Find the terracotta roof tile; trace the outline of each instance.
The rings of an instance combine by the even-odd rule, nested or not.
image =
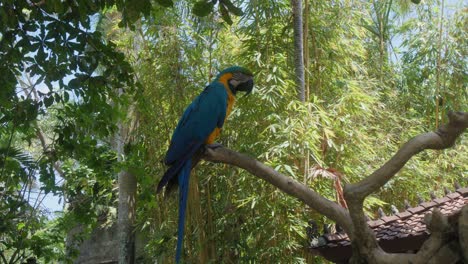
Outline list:
[[[410,208],[406,211],[412,212],[410,213],[414,214],[418,213],[420,212],[424,210],[425,210],[425,208],[421,206],[416,206],[418,207]]]
[[[393,215],[389,216],[387,216],[380,219],[386,223],[392,222],[398,220],[399,218],[397,216]]]
[[[400,218],[407,218],[407,217],[412,215],[410,212],[404,211],[405,212],[401,212],[395,215],[398,216]]]
[[[324,235],[324,238],[328,241],[340,241],[344,239],[348,239],[348,238],[347,234],[344,234],[336,233],[334,234],[328,234]]]
[[[417,207],[409,208],[405,211],[393,215],[387,216],[367,222],[370,228],[372,228],[379,243],[386,241],[392,241],[392,243],[398,243],[399,239],[417,239],[424,241],[428,236],[429,232],[424,221],[424,215],[431,212],[437,207],[443,214],[450,215],[459,211],[461,207],[468,203],[468,188],[459,188],[456,193],[451,193],[444,197],[432,200],[428,202],[422,203]],[[350,245],[349,237],[345,234],[340,234],[329,234],[322,236],[329,242],[325,245],[316,247],[317,251],[321,248],[335,248],[344,247]]]
[[[466,188],[460,188],[456,190],[457,192],[464,196],[467,196],[468,194],[468,187],[464,187]]]
[[[450,198],[453,199],[454,199],[462,195],[458,194],[460,193],[454,192],[456,193],[451,193],[446,196]]]
[[[447,197],[441,197],[443,198],[439,198],[432,200],[435,202],[439,204],[442,204],[451,200]]]
[[[409,236],[409,234],[407,233],[401,233],[397,234],[397,237],[400,238],[404,238]]]
[[[338,245],[345,246],[352,244],[349,242],[351,241],[342,241],[338,243],[340,244]]]
[[[369,220],[368,225],[372,228],[379,226],[385,222],[379,219],[374,221],[370,221]]]
[[[425,202],[420,204],[420,206],[424,207],[425,208],[430,208],[438,204],[432,201],[428,201],[430,202]]]

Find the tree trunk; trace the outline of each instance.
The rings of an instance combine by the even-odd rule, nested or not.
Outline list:
[[[119,189],[118,204],[117,227],[119,246],[118,264],[133,264],[135,259],[135,239],[134,230],[136,202],[137,184],[136,177],[132,174],[125,170],[121,170],[118,175],[118,191]],[[124,146],[127,142],[127,137],[129,133],[128,128],[124,126],[122,122],[119,122],[118,126],[119,128],[118,133],[115,137],[114,146],[118,156],[118,161],[122,163],[122,157],[125,155],[124,150]],[[118,93],[123,94],[122,89]]]
[[[444,0],[442,0],[441,3],[440,19],[439,24],[439,30],[438,49],[437,53],[436,70],[436,82],[435,103],[435,126],[436,130],[439,126],[440,113],[440,102],[439,104],[440,98],[440,89],[441,84],[440,80],[441,70],[441,64],[442,42],[443,25],[444,13]]]
[[[303,45],[303,33],[302,10],[302,0],[291,0],[292,9],[293,13],[294,35],[294,54],[295,76],[295,80],[298,98],[301,102],[305,102],[305,92],[304,69],[304,58],[303,54],[304,50]]]
[[[309,0],[305,0],[304,17],[303,38],[303,44],[304,54],[303,52],[304,60],[304,69],[305,91],[305,97],[308,101],[310,97],[310,93],[309,80],[310,79],[309,72],[309,64],[310,66],[309,59],[309,44],[308,46],[309,41],[308,36],[309,38],[309,11],[310,9],[309,4]]]
[[[136,190],[137,185],[135,176],[126,171],[121,171],[118,176],[119,192],[118,219],[119,256],[119,264],[133,264],[135,257],[135,238],[134,234],[135,212]]]

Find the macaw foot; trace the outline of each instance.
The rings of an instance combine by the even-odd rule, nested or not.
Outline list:
[[[207,148],[214,149],[219,148],[223,146],[221,143],[211,143],[213,144],[208,144],[204,146]]]

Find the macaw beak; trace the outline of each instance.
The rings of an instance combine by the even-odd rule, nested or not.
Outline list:
[[[242,91],[246,92],[246,95],[251,93],[253,89],[254,83],[253,84],[253,79],[251,79],[246,82],[239,84],[236,88],[237,91]]]

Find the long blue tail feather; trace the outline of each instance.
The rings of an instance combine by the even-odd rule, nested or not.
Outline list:
[[[171,165],[171,167],[167,170],[158,184],[156,193],[157,192],[158,194],[167,184],[172,178],[176,176],[184,165],[186,161],[192,157],[198,149],[202,146],[203,142],[193,142],[185,155]]]
[[[179,209],[178,236],[176,254],[176,263],[179,263],[181,255],[183,244],[184,233],[185,221],[185,216],[189,186],[189,180],[192,163],[192,159],[188,159],[184,164],[178,175],[179,187]]]

